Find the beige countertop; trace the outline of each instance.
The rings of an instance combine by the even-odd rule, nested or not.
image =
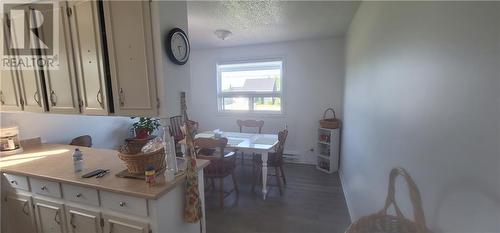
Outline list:
[[[102,149],[79,147],[84,155],[84,169],[82,172],[74,173],[73,168],[73,161],[72,154],[76,146],[53,144],[41,144],[41,145],[26,149],[22,153],[0,158],[0,172],[25,175],[31,177],[41,178],[54,181],[82,186],[150,199],[156,199],[166,193],[177,185],[184,184],[185,175],[178,176],[173,182],[167,182],[162,175],[157,177],[158,183],[150,187],[145,181],[136,179],[120,178],[114,175],[126,168],[124,162],[119,159],[116,150]],[[94,177],[90,178],[81,178],[81,175],[99,168],[110,170],[110,174],[98,179]],[[205,160],[197,160],[197,168],[201,169],[208,165],[209,161]]]

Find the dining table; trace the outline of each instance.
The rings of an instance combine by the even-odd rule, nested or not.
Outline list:
[[[246,156],[256,154],[261,154],[262,164],[262,197],[265,201],[267,193],[267,179],[268,169],[267,165],[268,157],[268,153],[273,151],[279,142],[277,134],[257,134],[251,133],[229,132],[225,132],[219,133],[218,131],[217,136],[227,138],[228,142],[225,148],[241,152]],[[215,138],[216,134],[212,131],[205,131],[195,135],[195,138]],[[185,146],[185,142],[181,141],[180,142],[183,154],[185,154],[186,150]]]

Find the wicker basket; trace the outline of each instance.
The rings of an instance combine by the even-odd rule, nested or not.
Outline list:
[[[340,128],[341,123],[339,119],[336,118],[335,112],[333,108],[327,108],[324,112],[323,119],[319,121],[321,127],[324,128],[331,129],[335,129]],[[326,118],[326,115],[328,111],[331,111],[333,114],[333,118]]]
[[[161,171],[165,166],[165,152],[164,148],[159,149],[155,151],[147,153],[137,153],[133,154],[129,152],[127,146],[124,146],[118,153],[119,158],[124,161],[126,165],[129,172],[133,174],[143,174],[148,166],[153,165],[156,171]]]
[[[129,138],[125,139],[125,144],[126,142],[128,154],[133,154],[140,153],[143,146],[153,139],[157,137],[153,135],[152,135],[145,139]]]
[[[346,233],[430,233],[425,223],[425,219],[421,203],[421,200],[418,188],[408,173],[402,168],[394,168],[390,174],[389,190],[384,209],[375,214],[363,217],[351,225],[346,231]],[[408,220],[404,217],[395,200],[395,178],[398,176],[403,176],[408,185],[411,201],[413,208],[415,221]],[[387,214],[387,210],[392,204],[396,212],[396,216],[394,216]]]

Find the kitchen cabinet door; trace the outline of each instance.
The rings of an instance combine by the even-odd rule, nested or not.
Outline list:
[[[97,115],[107,115],[109,107],[108,102],[108,95],[105,71],[102,40],[98,6],[98,1],[68,1],[71,34],[74,50],[74,54],[79,87],[82,104],[82,111],[84,114]]]
[[[104,232],[111,233],[149,233],[149,226],[146,222],[141,222],[129,219],[114,217],[116,216],[107,215],[103,215],[104,221]]]
[[[0,76],[0,111],[21,111],[22,107],[19,92],[18,79],[16,73],[16,71],[12,70],[2,70]]]
[[[55,69],[44,69],[45,84],[48,101],[49,112],[57,113],[66,113],[75,114],[80,112],[77,86],[77,82],[74,65],[71,36],[70,35],[69,20],[67,12],[67,6],[65,2],[59,2],[59,9],[47,9],[47,14],[50,14],[55,11],[58,11],[59,15],[59,48],[58,67]],[[51,38],[52,26],[51,24],[43,24],[39,32],[39,36],[43,40]]]
[[[115,111],[115,115],[140,116],[158,116],[155,66],[153,53],[150,5],[150,1],[103,1],[106,34],[109,58],[110,71],[113,89],[113,96]]]
[[[68,225],[68,233],[102,233],[101,221],[100,215],[98,212],[76,208],[75,207],[67,206],[67,213],[66,213]]]
[[[42,76],[40,70],[33,68],[25,67],[25,69],[19,69],[17,73],[19,78],[20,88],[20,94],[23,100],[22,104],[25,111],[38,112],[44,112],[46,104],[45,105],[44,91],[42,88]],[[28,29],[28,25],[30,14],[20,14],[18,15],[10,15],[11,19],[11,22],[22,22],[19,17],[25,17],[24,21],[26,25],[23,26]],[[23,33],[15,29],[19,27],[11,27],[11,34],[15,38],[23,36]],[[30,12],[29,5],[23,5],[14,8],[17,10],[25,9],[25,12]],[[10,41],[18,47],[16,38]],[[34,57],[38,56],[33,52],[31,55]],[[19,57],[20,59],[19,54],[13,54]],[[30,43],[34,43],[33,41]],[[34,46],[33,44],[30,46]]]
[[[2,69],[0,72],[0,111],[21,111],[22,107],[19,90],[17,71],[13,70]],[[4,20],[0,25],[0,32],[2,32],[2,36],[0,38],[0,45],[4,46],[4,51],[9,51],[7,46],[9,38],[5,37],[9,30]]]
[[[6,204],[5,218],[6,218],[5,224],[6,226],[6,233],[17,233],[21,232],[26,233],[36,233],[36,228],[35,224],[31,198],[30,196],[18,194],[8,194],[5,200]]]
[[[64,212],[64,204],[56,203],[48,201],[35,198],[34,200],[35,208],[35,212],[36,222],[38,233],[66,233],[65,221]]]

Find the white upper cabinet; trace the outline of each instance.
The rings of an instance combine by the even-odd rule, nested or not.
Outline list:
[[[68,4],[69,9],[68,12],[70,19],[71,36],[72,36],[77,75],[79,83],[79,88],[82,101],[82,113],[93,115],[106,115],[109,113],[108,98],[108,92],[105,73],[105,67],[103,57],[103,50],[100,21],[98,7],[98,2],[94,1],[69,1]]]
[[[25,111],[40,112],[45,112],[45,93],[42,87],[42,79],[41,72],[37,69],[21,69],[17,71],[18,76],[20,85],[20,95],[23,100],[22,104]],[[25,23],[24,27],[28,28],[29,17],[32,14],[18,14],[8,16],[11,20],[11,24],[14,24],[23,22]],[[25,34],[15,29],[19,28],[23,28],[23,24],[17,27],[11,25],[10,30],[12,38],[11,43],[15,44],[17,48],[18,47],[16,38],[23,36]],[[30,9],[28,5],[23,5],[14,8],[17,9],[24,9],[24,12],[30,12]],[[36,57],[38,55],[34,51],[31,55]],[[24,16],[24,20],[20,19]],[[19,58],[19,54],[14,54],[17,55]],[[34,43],[32,40],[30,43]]]
[[[156,81],[154,57],[153,53],[151,20],[150,5],[150,1],[104,1],[104,17],[109,59],[110,71],[113,89],[114,110],[116,115],[147,116],[154,116],[158,114],[156,87]]]
[[[49,111],[55,113],[98,115],[139,116],[158,116],[159,106],[153,39],[153,33],[150,1],[105,1],[83,0],[64,1],[56,0],[40,0],[58,2],[56,10],[49,4],[36,7],[47,7],[44,17],[51,17],[58,15],[57,25],[42,22],[37,31],[41,41],[54,41],[58,49],[56,67],[46,67],[42,70],[37,69],[8,71],[1,71],[2,77],[0,91],[0,111],[21,110],[37,112]],[[40,19],[29,14],[18,14],[25,19],[17,21],[25,23],[31,21],[37,23]],[[35,57],[46,56],[44,49],[39,49],[29,54]],[[14,7],[29,12],[33,5],[25,4]],[[12,41],[21,36],[20,32],[11,33],[10,28],[4,32],[14,36]],[[53,34],[57,26],[57,33]]]
[[[19,88],[17,75],[17,71],[13,70],[8,70],[4,69],[0,71],[0,111],[18,111],[22,110],[21,99],[19,93]],[[7,37],[5,37],[8,28],[4,20],[0,25],[0,32],[2,32],[2,36],[0,38],[0,44],[4,46],[4,51],[8,51],[7,42],[8,42]]]
[[[59,15],[59,40],[58,47],[59,45],[58,67],[55,69],[44,69],[44,75],[49,111],[56,113],[79,113],[79,102],[76,77],[73,59],[73,49],[70,32],[69,21],[66,4],[65,2],[59,2],[59,9],[47,9],[48,14],[58,11]],[[42,24],[39,34],[42,40],[51,39],[52,25],[48,24]]]

